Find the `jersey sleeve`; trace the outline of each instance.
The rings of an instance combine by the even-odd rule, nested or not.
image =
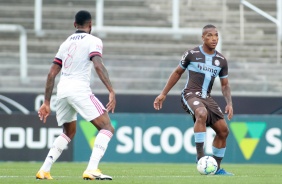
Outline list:
[[[186,51],[182,56],[181,60],[180,61],[179,66],[185,70],[188,66],[190,62],[189,55],[189,51]]]
[[[103,45],[102,40],[98,38],[94,37],[95,38],[91,39],[91,41],[89,49],[89,57],[91,61],[94,56],[98,56],[102,57]]]
[[[224,78],[228,77],[228,65],[226,59],[224,59],[224,63],[221,70],[220,69],[219,76],[220,78]]]
[[[62,45],[61,45],[53,61],[53,63],[59,65],[61,68],[62,66]]]

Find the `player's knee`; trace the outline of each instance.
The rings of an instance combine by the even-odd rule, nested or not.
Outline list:
[[[111,132],[113,135],[115,131],[113,126],[112,125],[110,121],[109,121],[105,123],[104,122],[104,126],[100,128],[103,129],[104,129]]]
[[[206,121],[207,117],[207,112],[206,108],[201,108],[203,107],[199,108],[196,110],[196,119]]]
[[[229,129],[227,127],[225,131],[224,131],[226,138],[228,137],[229,133]]]
[[[218,135],[219,136],[222,138],[226,139],[228,137],[229,133],[229,129],[227,128],[223,129],[221,129],[223,130],[219,132]]]

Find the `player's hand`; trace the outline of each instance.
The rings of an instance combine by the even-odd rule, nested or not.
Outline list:
[[[110,112],[114,113],[114,111],[116,104],[115,93],[114,92],[110,92],[109,97],[109,101],[107,105],[106,106],[108,112],[112,111]]]
[[[225,108],[225,113],[228,113],[227,117],[229,121],[230,120],[231,120],[233,116],[233,109],[232,105],[227,105]]]
[[[41,121],[44,121],[42,122],[46,123],[46,120],[50,113],[51,112],[50,107],[50,106],[44,103],[43,103],[38,111],[38,115]]]
[[[157,110],[160,110],[162,107],[162,105],[166,97],[167,96],[163,94],[159,94],[161,95],[157,96],[155,100],[153,106],[154,104],[154,108]]]

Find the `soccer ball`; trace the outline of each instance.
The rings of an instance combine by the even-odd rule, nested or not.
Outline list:
[[[205,156],[201,158],[200,159],[197,164],[197,170],[201,173],[199,174],[206,175],[212,175],[216,173],[218,166],[216,161],[213,157],[209,156]]]

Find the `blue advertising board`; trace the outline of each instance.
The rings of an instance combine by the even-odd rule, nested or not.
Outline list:
[[[158,114],[136,113],[118,113],[114,114],[110,114],[113,126],[115,127],[115,134],[110,142],[106,153],[102,160],[109,162],[163,162],[194,163],[196,155],[193,133],[193,122],[191,116],[184,114]],[[231,121],[227,121],[230,131],[227,143],[227,149],[225,155],[224,162],[231,163],[282,163],[282,143],[281,139],[282,135],[282,115],[236,115]],[[74,161],[88,161],[89,159],[95,138],[98,132],[91,123],[87,122],[80,117],[78,118],[77,133],[74,140]],[[205,149],[206,155],[212,155],[212,141],[215,134],[213,130],[208,127]]]

